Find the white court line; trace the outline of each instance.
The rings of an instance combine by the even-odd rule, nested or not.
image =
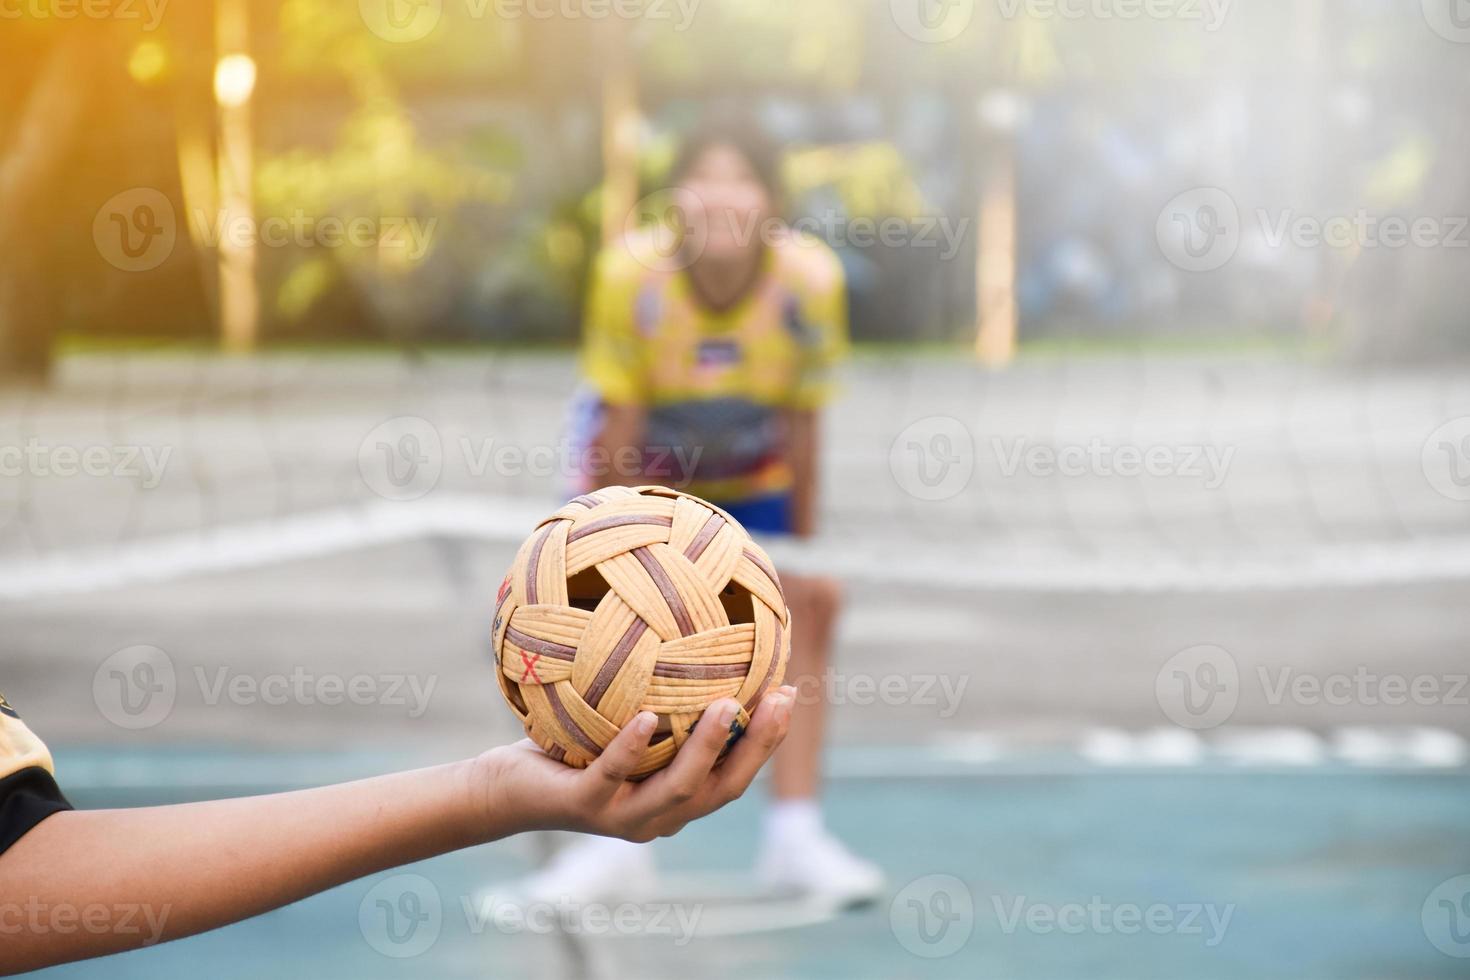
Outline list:
[[[435,536],[448,536],[516,543],[551,510],[541,501],[519,498],[487,499],[446,495],[411,503],[377,502],[196,531],[172,533],[104,548],[66,551],[27,560],[9,560],[0,572],[0,598],[25,599],[102,591],[137,584],[163,582],[200,574],[244,570]]]
[[[1166,593],[1273,592],[1470,580],[1470,538],[1460,536],[1423,540],[1321,546],[1303,554],[1188,563],[1171,554],[1134,553],[1124,558],[1090,558],[1061,554],[1023,564],[918,548],[895,561],[891,538],[877,541],[769,542],[771,555],[781,569],[801,573],[827,573],[851,581],[945,590],[1062,593]],[[163,582],[198,574],[237,571],[436,536],[516,544],[553,508],[541,498],[436,494],[411,504],[380,501],[197,531],[166,534],[109,547],[69,550],[32,558],[7,559],[0,571],[0,599],[30,599],[96,592],[137,584]]]
[[[1092,729],[1085,733],[1077,750],[1083,759],[1094,765],[1107,768],[1130,767],[1148,768],[1157,767],[1189,767],[1199,765],[1205,758],[1206,748],[1202,739],[1193,731],[1180,728],[1159,728],[1136,734],[1121,729]]]
[[[1102,727],[1079,732],[1075,738],[1047,744],[1017,742],[998,731],[946,732],[926,744],[836,746],[827,767],[829,778],[887,781],[1084,775],[1104,773],[1199,774],[1304,773],[1338,774],[1352,772],[1463,777],[1470,773],[1470,742],[1455,732],[1431,727],[1343,727],[1319,734],[1303,728],[1228,726],[1203,734],[1170,727],[1135,731]],[[434,753],[358,751],[349,753],[246,751],[172,753],[164,748],[157,753],[57,746],[57,762],[64,786],[77,791],[252,790],[320,785],[433,764]]]
[[[1111,728],[1091,729],[1082,735],[1076,754],[1097,767],[1139,769],[1211,766],[1255,770],[1282,770],[1337,766],[1373,769],[1456,770],[1470,765],[1470,743],[1456,733],[1442,729],[1413,726],[1349,727],[1332,729],[1324,735],[1299,727],[1226,726],[1204,733],[1166,727],[1137,732]]]
[[[958,778],[972,776],[1084,775],[1097,772],[1229,774],[1315,772],[1326,774],[1361,771],[1383,774],[1438,774],[1461,776],[1470,768],[1470,742],[1453,731],[1419,726],[1345,727],[1319,733],[1300,727],[1225,726],[1205,733],[1167,726],[1137,731],[1098,727],[1082,731],[1070,744],[1046,745],[1013,744],[1000,732],[946,732],[926,747],[841,747],[834,749],[830,775],[839,779]]]
[[[1447,769],[1470,765],[1470,743],[1455,733],[1440,729],[1423,727],[1395,728],[1354,727],[1338,729],[1333,734],[1331,746],[1336,757],[1351,764],[1370,767],[1400,765]]]

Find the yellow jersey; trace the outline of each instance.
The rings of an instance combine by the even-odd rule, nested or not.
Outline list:
[[[746,296],[730,309],[715,311],[701,301],[685,271],[639,260],[650,252],[631,241],[606,249],[596,265],[586,313],[583,373],[588,384],[606,405],[640,405],[648,411],[643,460],[651,482],[666,482],[716,502],[733,503],[788,493],[792,485],[780,416],[784,410],[814,410],[827,404],[835,392],[835,371],[849,350],[845,275],[834,251],[810,236],[791,234],[765,248],[758,277]]]

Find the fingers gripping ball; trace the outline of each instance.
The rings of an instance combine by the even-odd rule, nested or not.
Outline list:
[[[668,765],[703,713],[715,701],[734,697],[744,707],[736,722],[743,728],[762,695],[782,681],[790,649],[790,616],[777,576],[767,555],[732,517],[696,497],[663,488],[609,488],[576,498],[543,522],[523,545],[499,593],[492,633],[501,691],[533,740],[554,757],[578,768],[588,766],[640,710],[656,712],[661,723],[635,775],[647,775]]]

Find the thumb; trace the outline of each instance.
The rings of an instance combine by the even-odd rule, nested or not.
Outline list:
[[[596,760],[588,768],[588,773],[596,783],[600,792],[609,797],[630,778],[641,762],[657,723],[657,717],[652,711],[643,711],[630,720]]]

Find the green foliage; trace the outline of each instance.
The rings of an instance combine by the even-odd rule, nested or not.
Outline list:
[[[360,81],[369,76],[386,73],[399,83],[515,78],[524,72],[525,38],[523,21],[495,18],[493,4],[446,2],[432,31],[420,39],[400,43],[384,39],[366,29],[358,3],[339,0],[281,0],[273,37],[279,38],[279,69],[288,76],[326,78],[340,74]]]
[[[785,163],[785,178],[790,192],[796,199],[822,188],[831,188],[850,217],[875,218],[894,217],[912,219],[932,211],[916,181],[910,164],[893,144],[881,141],[841,146],[809,148],[792,153]]]
[[[411,297],[441,287],[445,269],[480,251],[484,243],[454,239],[454,218],[467,208],[505,206],[515,191],[520,149],[499,132],[478,132],[454,145],[429,145],[410,115],[400,88],[411,77],[475,70],[470,38],[442,26],[420,43],[391,44],[366,31],[355,7],[320,0],[284,0],[280,10],[283,44],[279,54],[281,72],[323,77],[330,72],[350,89],[356,103],[324,149],[299,145],[278,153],[262,153],[255,172],[257,218],[319,226],[323,221],[366,217],[378,224],[375,240],[269,256],[276,281],[272,311],[287,326],[307,320],[328,297],[343,290],[358,293],[358,303],[390,320],[401,315]],[[487,21],[474,22],[473,42],[515,34]],[[404,226],[422,230],[422,241],[405,242]]]

